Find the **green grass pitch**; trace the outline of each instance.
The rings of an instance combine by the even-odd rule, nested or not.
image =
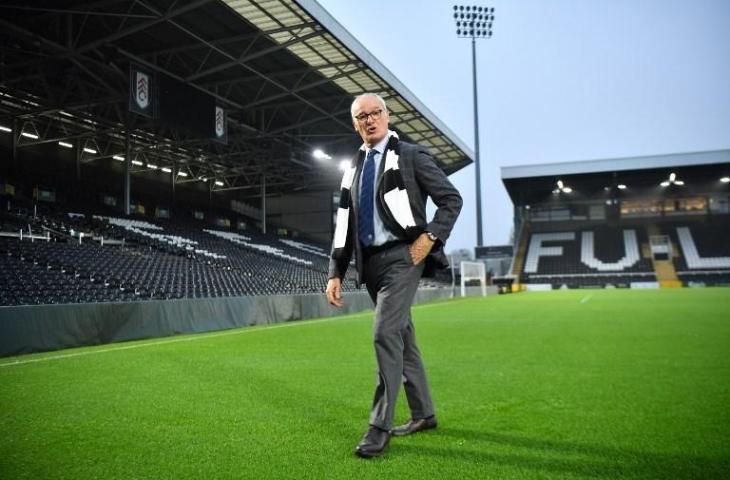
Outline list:
[[[0,479],[106,478],[126,479],[328,478],[493,479],[730,479],[730,288],[669,290],[592,290],[533,293],[456,300],[419,306],[412,310],[440,421],[438,430],[392,440],[386,456],[369,461],[356,458],[352,451],[366,427],[375,378],[375,367],[371,339],[371,312],[342,317],[0,359]],[[397,421],[408,418],[404,394],[400,394]]]

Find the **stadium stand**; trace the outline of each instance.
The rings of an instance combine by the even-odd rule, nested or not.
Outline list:
[[[713,218],[710,223],[704,219],[694,219],[681,222],[668,222],[661,226],[661,232],[669,237],[673,246],[673,254],[672,258],[678,278],[686,285],[707,285],[730,284],[730,245],[727,240],[730,229],[730,218]]]
[[[525,285],[529,288],[637,287],[642,288],[730,285],[730,191],[730,150],[670,155],[518,167],[503,167],[503,180],[515,205],[516,234],[511,275],[498,280],[502,284]]]
[[[650,259],[640,257],[640,246],[647,242],[646,235],[641,229],[606,226],[597,226],[590,229],[585,229],[554,232],[531,232],[524,270],[524,283],[551,283],[559,286],[576,287],[614,285],[625,285],[639,281],[654,281],[655,277]]]
[[[223,296],[321,294],[326,284],[329,253],[327,247],[299,239],[292,239],[252,231],[234,232],[193,220],[129,218],[78,212],[47,213],[36,217],[22,209],[17,213],[2,212],[0,237],[3,287],[0,294],[0,305],[11,305],[134,301],[150,299],[203,298]],[[343,287],[347,292],[355,289],[354,272],[349,272]],[[442,282],[433,279],[423,282],[423,287],[444,287]]]
[[[571,287],[616,285],[627,286],[632,282],[653,281],[657,280],[649,239],[651,231],[670,239],[671,262],[678,278],[684,285],[717,284],[730,284],[730,247],[726,239],[730,224],[726,218],[719,217],[711,220],[692,218],[682,221],[654,222],[649,225],[633,224],[629,226],[597,226],[587,229],[566,230],[558,232],[532,232],[529,236],[528,248],[523,273],[523,283],[550,283],[554,285]]]
[[[151,299],[198,298],[225,296],[322,293],[326,281],[328,255],[322,246],[266,235],[250,233],[246,235],[208,228],[199,222],[133,219],[78,213],[34,217],[23,213],[12,214],[4,213],[0,243],[0,250],[7,279],[2,290],[2,305],[40,304],[129,301]],[[354,281],[346,281],[345,290],[353,290]]]

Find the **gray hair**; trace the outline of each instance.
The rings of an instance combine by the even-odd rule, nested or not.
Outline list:
[[[357,102],[361,99],[369,97],[374,98],[379,102],[383,110],[387,112],[387,106],[385,100],[381,96],[376,93],[366,92],[355,97],[351,105],[351,115],[354,116],[354,107]]]

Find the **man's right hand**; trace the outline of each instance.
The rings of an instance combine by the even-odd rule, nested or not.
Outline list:
[[[328,280],[326,290],[326,294],[328,302],[332,305],[338,307],[342,307],[344,304],[341,299],[342,294],[341,289],[341,279],[335,277]]]

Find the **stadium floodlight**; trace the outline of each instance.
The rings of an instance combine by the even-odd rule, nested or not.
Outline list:
[[[123,161],[126,159],[123,156],[119,155],[114,155],[112,158],[115,160],[119,161]]]
[[[7,132],[11,132],[12,130],[12,129],[7,127],[3,125],[0,125],[0,131]]]
[[[730,183],[730,177],[725,176],[720,179],[720,182],[725,183]]]
[[[330,160],[332,157],[324,152],[323,150],[319,149],[315,149],[312,154],[315,159],[320,160]]]
[[[559,188],[554,189],[553,192],[554,194],[565,193],[570,193],[574,190],[570,187],[565,185],[563,181],[558,179],[557,183],[557,187]]]
[[[222,181],[217,180],[214,182],[216,186],[222,186],[220,187],[224,186],[224,183]]]
[[[341,160],[338,167],[341,171],[345,171],[351,168],[351,164],[350,160]]]
[[[162,167],[161,170],[162,171],[166,173],[170,173],[173,171],[168,167]]]
[[[618,183],[617,188],[621,190],[627,189],[627,186],[624,184],[619,184]]]
[[[476,65],[476,39],[488,39],[492,37],[492,28],[495,17],[493,7],[454,5],[453,9],[457,38],[471,38],[472,52],[473,107],[474,115],[474,127],[476,183],[476,205],[477,227],[477,246],[483,246],[482,233],[481,192],[480,158],[478,112],[477,74]]]
[[[659,184],[663,187],[667,187],[671,185],[675,185],[682,186],[686,183],[682,180],[678,179],[676,173],[672,172],[671,172],[669,176],[668,180],[663,181]]]
[[[148,163],[147,166],[149,168],[153,170],[157,170],[158,168],[158,166],[157,165]]]
[[[59,145],[66,148],[73,148],[73,144],[67,142],[59,141],[58,144]]]
[[[38,135],[26,132],[21,132],[21,136],[22,136],[36,140],[40,137]]]
[[[83,151],[90,154],[97,154],[98,152],[92,148],[85,147],[84,146]]]
[[[132,160],[131,164],[138,166],[142,166],[143,164],[143,162],[136,160]]]
[[[185,172],[180,171],[176,174],[179,176],[184,177],[188,177],[188,174]]]

